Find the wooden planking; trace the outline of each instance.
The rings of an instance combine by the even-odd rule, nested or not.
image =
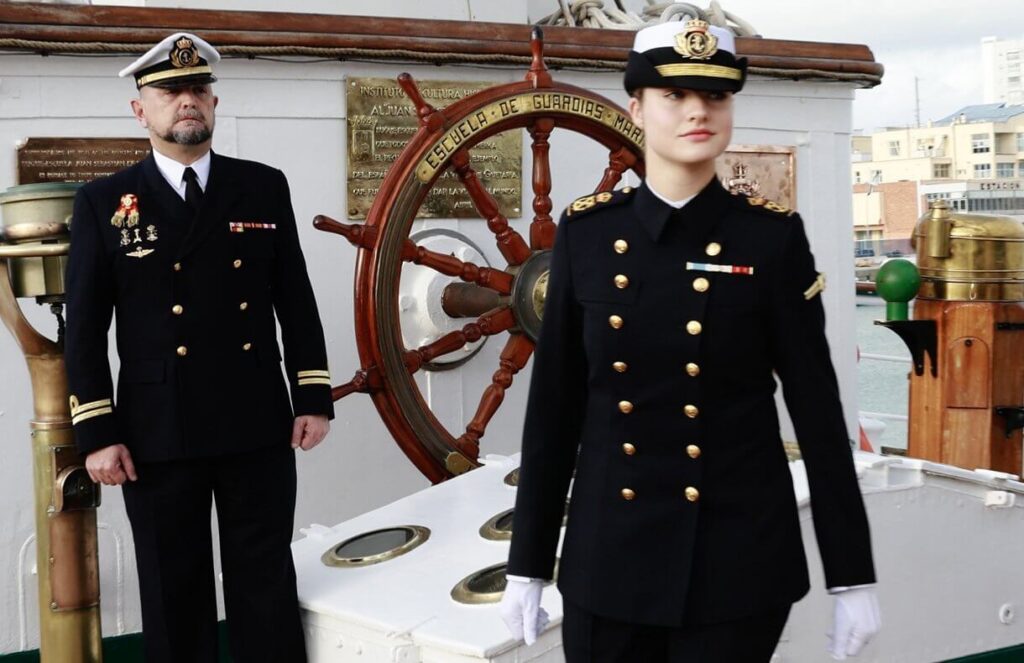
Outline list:
[[[1003,419],[994,413],[994,406],[1024,406],[1024,330],[996,330],[997,321],[1024,322],[1024,305],[1015,304],[977,303],[918,300],[915,304],[914,318],[938,320],[939,378],[932,378],[927,360],[925,375],[911,377],[910,412],[908,452],[911,456],[971,469],[984,468],[1017,474],[1022,472],[1022,435],[1019,429],[1006,438]]]

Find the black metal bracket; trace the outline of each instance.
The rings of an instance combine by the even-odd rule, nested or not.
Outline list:
[[[1024,407],[1018,406],[998,406],[994,408],[995,414],[1003,418],[1005,422],[1005,437],[1009,439],[1015,430],[1024,428]]]
[[[884,321],[876,320],[875,324],[888,328],[901,337],[911,353],[916,375],[920,376],[924,374],[924,354],[928,355],[931,361],[931,373],[933,377],[938,377],[937,354],[937,326],[935,320],[906,320]]]
[[[1020,322],[998,322],[996,325],[996,329],[1000,331],[1019,331],[1024,330],[1024,323]]]

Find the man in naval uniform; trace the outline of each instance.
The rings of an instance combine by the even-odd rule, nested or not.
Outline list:
[[[553,575],[566,492],[576,472],[557,581],[564,602],[563,641],[568,663],[600,661],[714,663],[767,663],[793,604],[808,592],[809,580],[792,480],[779,431],[774,395],[778,374],[807,469],[815,527],[828,590],[836,596],[833,633],[827,648],[837,659],[856,654],[879,627],[869,532],[824,329],[823,278],[816,270],[800,216],[766,199],[729,194],[715,175],[715,160],[731,141],[733,118],[732,95],[744,86],[747,60],[735,57],[734,39],[728,31],[693,21],[661,24],[638,32],[624,77],[633,121],[645,131],[646,181],[639,187],[586,196],[569,205],[557,230],[542,330],[536,351],[524,431],[520,476],[502,614],[514,634],[531,642],[547,619],[539,604],[543,583]]]
[[[296,491],[295,449],[310,450],[326,436],[333,410],[323,331],[300,246],[286,177],[269,166],[213,154],[211,144],[217,98],[210,90],[219,53],[200,37],[180,32],[165,39],[119,74],[134,77],[140,96],[130,102],[136,119],[149,133],[153,153],[139,164],[83,186],[75,200],[68,271],[66,358],[75,438],[93,481],[122,486],[136,551],[147,662],[197,663],[217,660],[217,613],[211,539],[211,500],[216,504],[230,651],[235,661],[304,662],[305,654],[290,547]],[[107,332],[114,312],[120,369],[116,399],[108,363]],[[283,376],[274,314],[282,332],[286,381]]]

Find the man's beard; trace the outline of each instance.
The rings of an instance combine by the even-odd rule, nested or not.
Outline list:
[[[175,119],[176,123],[183,119],[195,119],[202,123],[201,126],[190,124],[184,128],[172,128],[159,137],[168,142],[184,145],[198,145],[204,143],[212,138],[212,131],[200,116],[192,115],[186,115]]]

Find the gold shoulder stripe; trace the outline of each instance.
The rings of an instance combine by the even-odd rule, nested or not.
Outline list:
[[[566,211],[566,216],[571,216],[575,213],[583,212],[599,205],[607,203],[613,200],[614,196],[613,192],[602,192],[590,195],[579,198],[569,205]],[[628,192],[624,188],[623,192]]]
[[[329,378],[310,377],[308,378],[300,378],[298,381],[298,386],[319,385],[324,385],[331,386],[331,382]]]
[[[818,273],[817,277],[814,282],[803,294],[806,301],[811,299],[825,290],[826,282],[826,277],[824,273]]]
[[[774,202],[761,197],[749,197],[747,200],[748,204],[755,207],[762,207],[766,210],[790,216],[795,212],[791,209]]]

